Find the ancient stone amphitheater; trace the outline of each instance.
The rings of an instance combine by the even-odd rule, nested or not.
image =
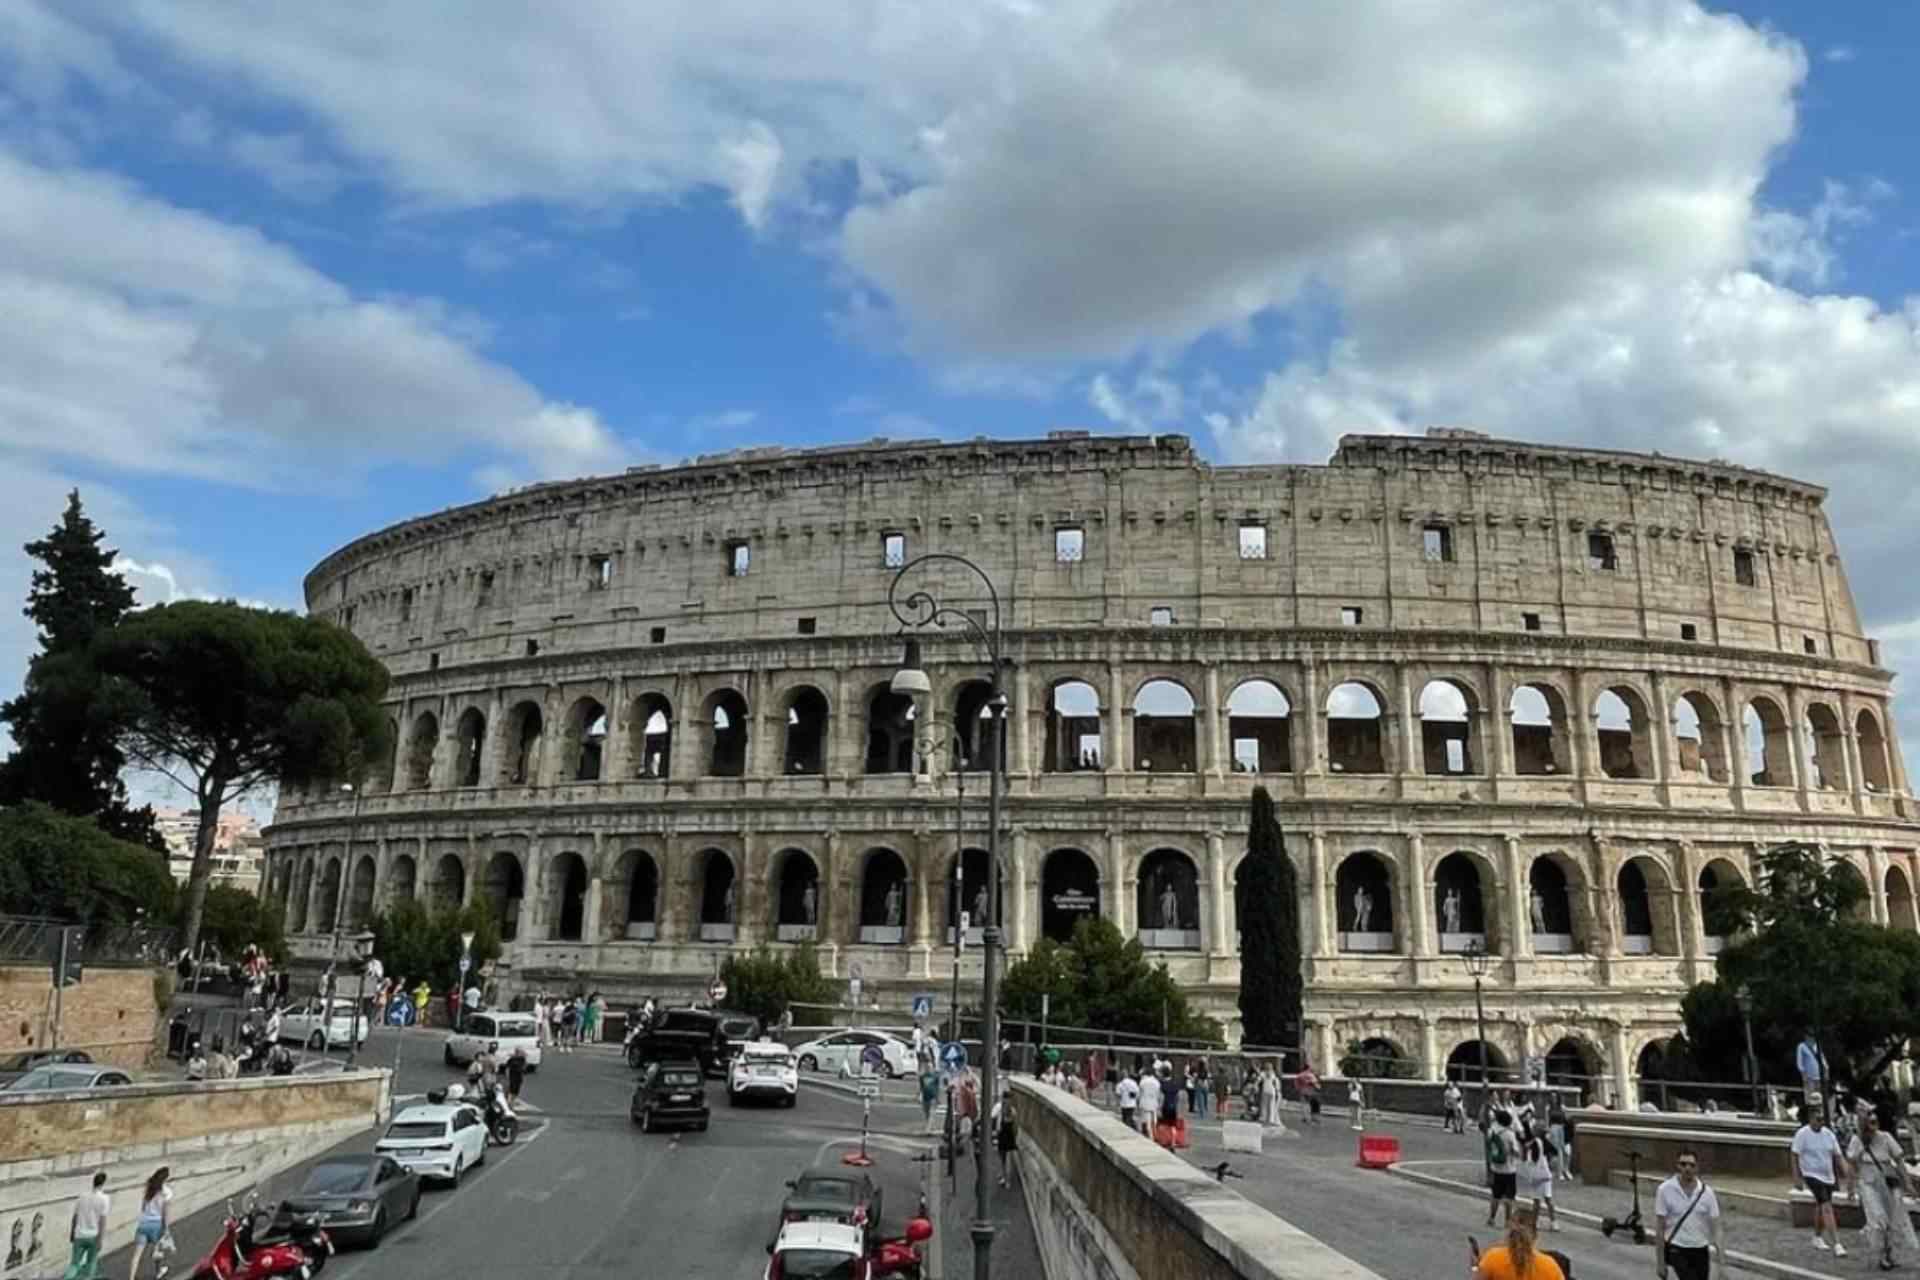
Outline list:
[[[1252,787],[1274,792],[1303,884],[1310,1050],[1324,1063],[1356,1040],[1438,1072],[1477,1055],[1473,987],[1461,955],[1478,940],[1496,957],[1487,982],[1488,1041],[1495,1064],[1547,1057],[1554,1071],[1603,1077],[1622,1092],[1677,1024],[1676,996],[1710,971],[1720,941],[1703,926],[1702,889],[1749,874],[1755,852],[1783,839],[1815,840],[1860,868],[1877,919],[1916,928],[1914,803],[1890,728],[1890,676],[1862,629],[1817,486],[1720,463],[1535,445],[1437,429],[1424,437],[1348,436],[1326,466],[1210,466],[1179,436],[921,442],[745,452],[520,491],[374,532],[328,557],[305,580],[309,609],[352,630],[390,667],[397,754],[353,797],[331,789],[284,793],[269,838],[269,880],[300,953],[312,960],[384,904],[407,896],[492,902],[510,939],[498,973],[506,990],[584,985],[617,999],[698,989],[730,950],[813,939],[828,966],[892,1008],[951,980],[955,852],[971,924],[985,895],[982,656],[958,629],[926,644],[933,695],[918,707],[888,690],[903,648],[886,596],[899,567],[929,550],[972,556],[999,588],[1011,662],[1003,916],[1016,954],[1096,913],[1138,938],[1214,1013],[1233,1019],[1239,972],[1235,887]],[[962,573],[935,571],[922,583],[964,610],[988,603]],[[978,982],[978,947],[964,954],[962,980]]]

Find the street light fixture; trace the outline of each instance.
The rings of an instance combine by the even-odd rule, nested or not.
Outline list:
[[[1480,1110],[1485,1113],[1490,1095],[1487,1077],[1488,1070],[1483,998],[1483,981],[1490,969],[1491,957],[1480,940],[1476,938],[1468,942],[1463,955],[1468,972],[1474,981],[1480,1088]],[[1490,1158],[1483,1143],[1483,1171],[1489,1182],[1491,1177]]]
[[[362,930],[351,939],[355,964],[358,975],[353,1017],[350,1028],[349,1047],[346,1068],[350,1070],[355,1066],[360,1039],[360,1019],[364,1004],[366,975],[367,967],[376,939],[371,930]]]
[[[459,1002],[459,1024],[456,1030],[463,1032],[470,1012],[465,997],[465,991],[471,964],[471,948],[476,932],[470,930],[461,932],[462,953],[459,962],[459,974],[458,983],[462,993]]]
[[[999,1039],[998,988],[998,953],[1001,943],[1000,835],[1004,766],[1004,725],[1008,702],[1000,687],[1003,662],[1000,602],[992,580],[980,566],[964,556],[938,552],[921,555],[900,568],[889,587],[888,606],[903,628],[916,630],[956,623],[965,628],[984,652],[989,662],[989,730],[986,742],[989,789],[987,886],[989,895],[987,918],[983,923],[983,1023],[981,1043],[982,1107],[989,1116],[996,1094],[997,1063],[993,1050]],[[947,605],[922,588],[902,595],[901,586],[915,571],[934,564],[951,564],[971,572],[986,590],[991,612],[985,618]],[[974,1280],[990,1280],[993,1235],[986,1142],[976,1142],[975,1218],[969,1229],[974,1247]],[[918,639],[907,638],[901,667],[889,685],[894,693],[917,698],[930,695],[932,686],[923,667]]]
[[[341,877],[336,889],[334,908],[332,953],[338,955],[346,913],[346,900],[350,895],[353,867],[353,844],[360,813],[362,793],[353,783],[342,783],[339,787],[340,793],[352,795],[353,804],[346,838]]]
[[[1749,986],[1743,982],[1735,990],[1735,999],[1742,1013],[1746,1046],[1747,1068],[1754,1113],[1759,1116],[1762,1112],[1761,1085],[1754,1046],[1752,1024],[1753,995]]]

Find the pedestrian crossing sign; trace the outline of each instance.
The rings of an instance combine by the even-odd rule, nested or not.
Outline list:
[[[923,1021],[931,1017],[934,1005],[934,997],[928,993],[914,996],[912,1003],[912,1016],[917,1021]]]

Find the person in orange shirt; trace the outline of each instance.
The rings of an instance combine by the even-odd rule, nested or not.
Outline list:
[[[1512,1215],[1504,1242],[1479,1255],[1470,1273],[1472,1280],[1566,1280],[1565,1273],[1553,1258],[1538,1250],[1535,1241],[1535,1215],[1529,1210],[1516,1208]]]

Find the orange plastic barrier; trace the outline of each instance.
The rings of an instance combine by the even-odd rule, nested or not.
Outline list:
[[[1185,1117],[1183,1116],[1170,1125],[1164,1122],[1156,1122],[1154,1127],[1155,1141],[1160,1145],[1169,1149],[1190,1149],[1190,1135]]]
[[[1400,1161],[1401,1147],[1398,1139],[1392,1136],[1367,1134],[1360,1135],[1357,1164],[1362,1168],[1383,1169]]]

